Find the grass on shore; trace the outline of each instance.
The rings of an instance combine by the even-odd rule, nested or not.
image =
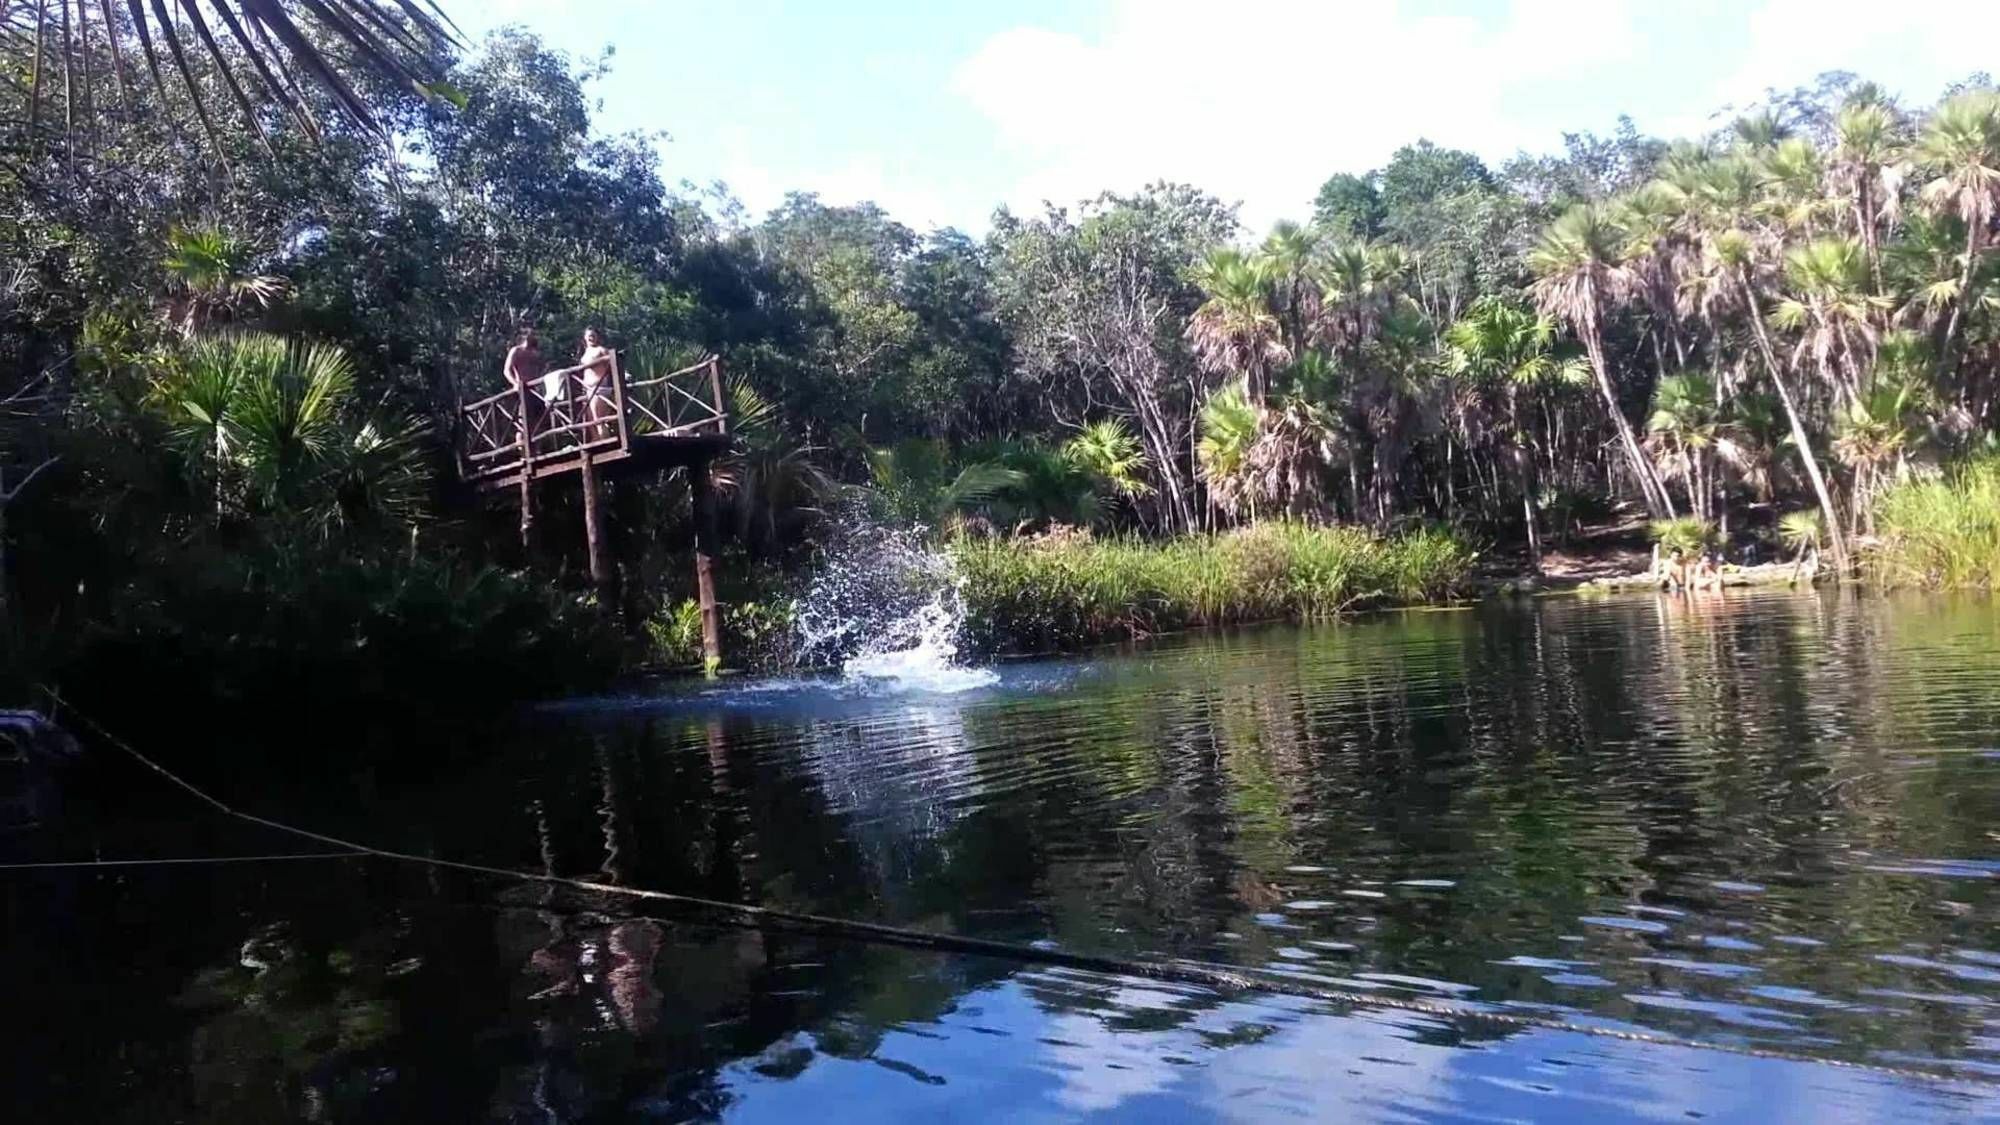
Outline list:
[[[2000,456],[1991,456],[1965,464],[1939,479],[1907,481],[1893,486],[1877,499],[1874,514],[1880,542],[1868,555],[1867,564],[1877,581],[1889,586],[1919,586],[1943,589],[2000,589]]]
[[[1041,652],[1194,627],[1278,619],[1311,620],[1376,605],[1417,603],[1447,598],[1463,584],[1477,553],[1448,530],[1426,529],[1386,538],[1358,528],[1268,524],[1217,536],[1198,536],[1158,543],[1056,535],[1028,540],[964,540],[953,547],[972,644],[985,651]]]

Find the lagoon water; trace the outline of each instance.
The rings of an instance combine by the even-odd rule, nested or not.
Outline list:
[[[1992,601],[1767,592],[1707,601],[1565,598],[1185,637],[1082,660],[1020,663],[923,687],[894,676],[728,683],[565,703],[523,716],[510,741],[444,779],[339,792],[233,794],[258,811],[420,854],[1134,960],[1191,960],[1259,972],[1281,987],[1235,994],[1111,973],[747,928],[590,894],[365,858],[0,873],[0,993],[9,1001],[4,1074],[13,1120],[207,1121],[1020,1120],[1958,1120],[2000,1118],[2000,615]],[[228,821],[140,777],[72,795],[59,823],[0,838],[0,861],[297,853],[313,846]],[[1284,991],[1291,980],[1396,1003],[1334,1003]]]

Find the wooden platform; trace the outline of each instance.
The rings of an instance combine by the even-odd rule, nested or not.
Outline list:
[[[732,441],[726,434],[693,434],[689,435],[644,435],[631,439],[627,447],[621,448],[614,442],[596,442],[589,445],[594,469],[608,475],[621,469],[626,471],[684,467],[707,462],[728,452]],[[583,447],[536,454],[532,479],[539,480],[582,471]],[[480,492],[516,488],[521,482],[520,463],[517,457],[499,475],[485,474],[469,479]]]
[[[712,355],[693,366],[662,374],[628,378],[620,354],[613,352],[607,370],[586,386],[582,368],[565,368],[459,408],[458,463],[461,478],[482,492],[515,492],[523,560],[534,558],[536,481],[573,475],[580,487],[591,584],[602,594],[613,582],[613,570],[603,545],[600,479],[621,472],[683,467],[694,517],[694,566],[706,670],[713,675],[721,666],[721,618],[713,572],[718,543],[709,464],[732,448],[718,357]]]
[[[612,353],[609,375],[592,388],[585,386],[577,369],[567,369],[460,407],[459,471],[461,478],[482,491],[518,488],[524,481],[581,472],[587,461],[594,470],[609,472],[703,465],[731,448],[718,359],[711,356],[696,365],[661,375],[628,377],[618,353]]]

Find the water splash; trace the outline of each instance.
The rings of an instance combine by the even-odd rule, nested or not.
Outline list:
[[[999,679],[993,670],[967,667],[958,659],[965,618],[958,580],[948,557],[928,544],[920,529],[886,527],[858,519],[829,547],[795,614],[800,662],[804,664],[841,667],[846,682],[859,687],[940,694],[957,693],[990,686]]]

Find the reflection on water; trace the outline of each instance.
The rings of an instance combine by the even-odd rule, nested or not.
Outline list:
[[[7,878],[0,984],[45,1030],[8,1054],[23,1107],[58,1119],[562,1120],[939,1116],[1651,1118],[1944,1118],[2000,1111],[1981,1078],[2000,1077],[2000,839],[2000,613],[1992,603],[1765,595],[1697,604],[1643,597],[1403,614],[1325,628],[1202,636],[1090,662],[1008,666],[980,690],[942,696],[812,680],[578,702],[525,721],[515,746],[446,788],[301,803],[292,817],[413,850],[593,879],[1099,953],[1226,962],[1349,990],[1821,1058],[1956,1071],[1963,1084],[1915,1082],[1859,1071],[1282,996],[1223,997],[1198,988],[629,914],[628,903],[359,860]],[[126,852],[275,850],[182,806],[117,844]],[[109,849],[94,826],[0,845],[38,855]],[[174,800],[155,794],[117,808],[119,824]]]

